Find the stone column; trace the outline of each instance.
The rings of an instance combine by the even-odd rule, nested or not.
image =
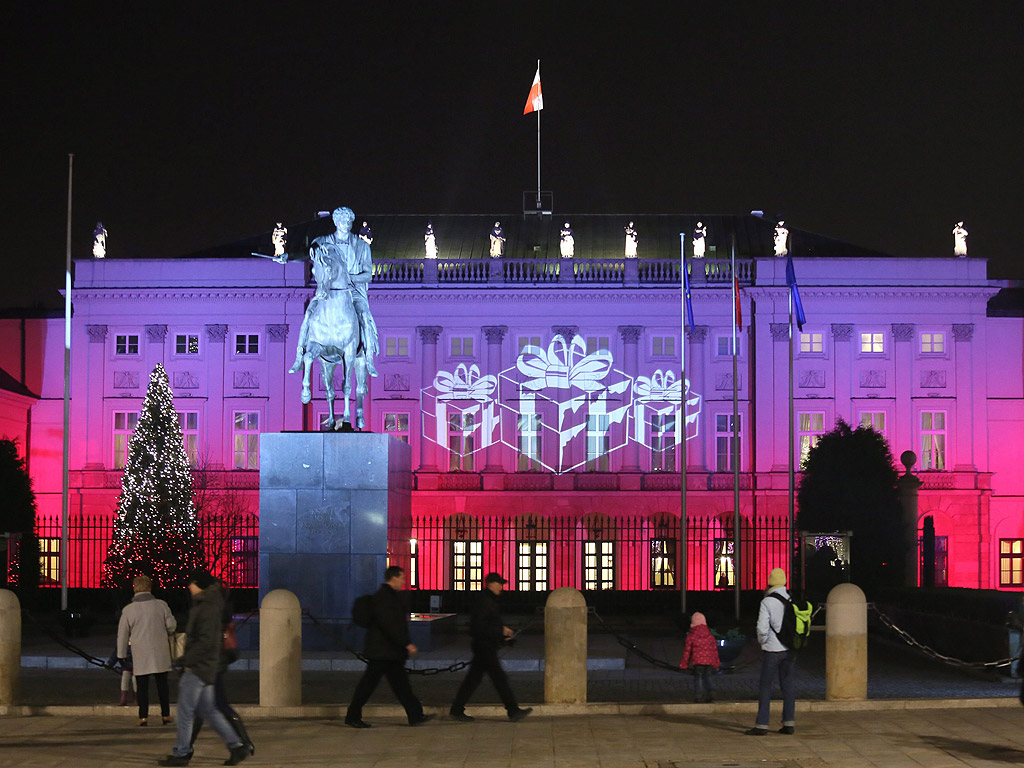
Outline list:
[[[639,373],[638,342],[643,331],[643,326],[627,325],[629,326],[617,326],[622,339],[624,352],[623,366],[626,373],[635,378]],[[641,471],[639,460],[640,450],[640,444],[635,440],[629,440],[622,453],[623,457],[621,470],[625,472],[636,473]],[[678,430],[683,425],[677,425]],[[627,265],[634,262],[630,260]]]
[[[778,417],[771,419],[772,441],[771,454],[774,458],[772,472],[788,472],[789,462],[796,457],[786,458],[790,452],[789,440],[788,401],[788,348],[790,327],[788,323],[770,323],[770,330],[773,342],[771,354],[772,368],[776,373],[773,378],[773,401]]]
[[[914,421],[913,407],[914,383],[914,344],[915,326],[911,324],[892,324],[891,329],[893,341],[893,381],[890,390],[894,398],[895,420],[896,429],[890,431],[887,424],[887,437],[896,444],[906,444],[912,440],[916,439],[917,431]]]
[[[233,461],[225,447],[225,432],[230,429],[229,421],[231,414],[225,414],[224,405],[225,388],[224,384],[225,366],[227,351],[226,342],[229,327],[225,324],[209,324],[205,326],[207,342],[207,372],[208,380],[205,385],[208,400],[207,411],[206,441],[212,469],[232,468]]]
[[[259,674],[260,706],[299,706],[301,702],[301,608],[298,598],[289,590],[277,589],[268,593],[261,603],[260,612]]]
[[[971,472],[976,471],[974,460],[974,422],[985,423],[984,396],[981,397],[981,403],[975,403],[973,383],[974,370],[973,351],[973,341],[975,328],[973,323],[953,324],[954,353],[953,364],[955,379],[956,414],[955,423],[947,423],[947,445],[946,470]]]
[[[587,609],[585,600],[579,591],[569,587],[563,587],[552,591],[545,604],[545,704],[584,704],[587,699]]]
[[[267,340],[266,370],[268,403],[267,422],[263,431],[282,431],[286,429],[287,372],[291,362],[287,360],[287,346],[286,342],[289,328],[288,324],[268,324],[265,328],[265,336]]]
[[[165,360],[165,343],[168,330],[166,324],[149,324],[144,327],[147,344],[144,358],[146,369],[143,373],[143,378],[148,381],[148,376],[157,363],[163,364]]]
[[[692,389],[702,397],[701,413],[698,417],[697,437],[687,443],[687,469],[702,472],[707,472],[706,451],[706,434],[714,432],[714,425],[710,424],[707,409],[707,396],[712,389],[705,380],[705,360],[708,326],[694,326],[693,332],[687,329],[687,347],[689,351],[689,358],[686,368],[686,374]]]
[[[503,340],[508,331],[508,326],[486,326],[482,328],[487,344],[487,373],[494,376],[497,380],[502,368],[501,355]],[[495,425],[497,434],[491,435],[493,442],[486,450],[486,464],[484,468],[485,472],[504,472],[501,439],[500,408],[499,410],[499,422]],[[500,398],[500,386],[494,392],[495,398]],[[501,264],[501,260],[495,259],[492,264],[496,263]]]
[[[852,583],[845,583],[835,586],[827,596],[826,632],[826,700],[865,700],[867,692],[867,607],[865,595],[861,589]]]
[[[84,436],[85,462],[85,469],[102,469],[109,460],[109,453],[103,449],[110,446],[109,440],[104,440],[103,396],[106,384],[105,378],[107,374],[105,369],[106,353],[105,343],[108,333],[107,325],[86,325],[88,338],[87,367],[84,376],[73,376],[73,383],[80,379],[85,390],[81,392],[81,398],[85,401],[86,419],[86,432]],[[72,396],[77,397],[79,393],[73,390]],[[94,385],[98,390],[90,392]]]
[[[0,706],[13,706],[20,696],[21,644],[21,609],[19,601],[15,593],[8,590],[0,590]]]
[[[437,350],[438,340],[443,329],[439,326],[418,326],[417,330],[421,341],[421,387],[430,386],[437,372]],[[420,447],[419,470],[434,472],[438,472],[437,457],[438,450],[428,438],[421,411],[420,416]]]
[[[852,375],[851,370],[852,356],[850,343],[853,335],[853,324],[832,324],[830,328],[832,336],[833,375],[836,416],[842,415],[846,411],[845,417],[851,426],[856,427],[860,424],[852,408]]]
[[[918,544],[919,489],[923,483],[918,477],[911,473],[911,469],[917,461],[917,455],[912,451],[907,450],[900,455],[900,460],[906,470],[897,480],[898,492],[902,515],[905,560],[904,567],[904,586],[909,587],[916,587],[918,574],[917,564]]]

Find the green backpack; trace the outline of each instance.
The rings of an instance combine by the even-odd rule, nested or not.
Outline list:
[[[813,607],[809,601],[803,600],[799,601],[786,599],[776,592],[769,594],[784,604],[783,618],[781,628],[777,631],[772,628],[780,642],[788,649],[796,651],[800,650],[806,646],[809,640]]]

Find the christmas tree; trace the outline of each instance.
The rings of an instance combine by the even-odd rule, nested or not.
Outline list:
[[[161,364],[152,371],[136,429],[129,443],[121,493],[118,498],[113,537],[107,553],[103,582],[107,587],[126,587],[136,575],[145,574],[162,587],[186,586],[189,575],[204,564],[197,517],[193,505],[193,487],[192,476],[167,375]]]

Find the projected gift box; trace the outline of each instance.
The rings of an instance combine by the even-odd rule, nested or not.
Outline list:
[[[631,434],[635,441],[653,450],[664,450],[671,446],[680,444],[683,435],[677,427],[682,421],[684,411],[682,394],[683,390],[682,383],[671,370],[663,372],[659,369],[650,377],[638,376],[633,390],[634,398],[632,412]],[[698,418],[702,405],[701,396],[691,390],[687,379],[686,384],[685,414],[686,440],[692,439],[698,435]]]
[[[425,434],[434,442],[460,456],[468,456],[495,443],[498,438],[498,407],[495,398],[497,387],[497,378],[491,375],[482,375],[477,365],[459,364],[453,372],[438,371],[431,386],[421,390],[421,401]]]

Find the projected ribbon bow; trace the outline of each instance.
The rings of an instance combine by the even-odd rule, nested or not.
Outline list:
[[[638,376],[633,390],[636,396],[634,401],[633,428],[634,441],[655,449],[654,439],[658,439],[658,448],[664,450],[664,438],[671,434],[673,443],[678,446],[684,437],[676,427],[680,422],[684,412],[683,399],[684,382],[676,378],[672,369],[664,372],[658,369],[650,377]],[[689,380],[685,380],[685,423],[686,440],[697,436],[698,417],[701,409],[701,396],[690,389]],[[656,421],[651,420],[651,416],[658,417]]]
[[[517,363],[518,371],[529,378],[521,384],[526,389],[537,391],[547,388],[566,389],[576,388],[589,393],[600,391],[604,388],[603,380],[611,370],[614,361],[609,350],[599,350],[587,355],[584,340],[577,335],[569,345],[561,335],[556,335],[546,350],[532,345],[524,347]]]
[[[434,388],[439,392],[438,399],[443,400],[474,400],[480,402],[486,402],[491,399],[497,386],[497,378],[492,375],[482,376],[478,366],[474,364],[468,367],[460,363],[453,372],[438,371],[433,382]]]

